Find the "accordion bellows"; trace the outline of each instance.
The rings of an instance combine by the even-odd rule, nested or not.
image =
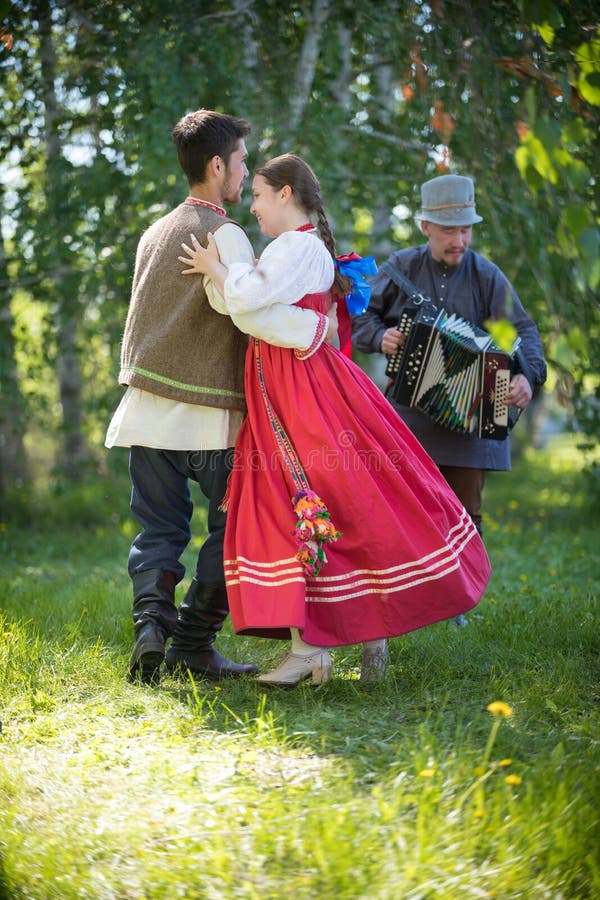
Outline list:
[[[506,405],[505,400],[513,374],[517,371],[515,356],[520,340],[516,340],[510,352],[503,351],[487,332],[456,315],[450,315],[430,301],[419,303],[413,301],[404,308],[397,327],[405,336],[404,346],[388,359],[386,375],[394,380],[387,397],[398,404],[415,408],[439,424],[452,430],[498,440],[505,439],[521,414],[516,407]]]

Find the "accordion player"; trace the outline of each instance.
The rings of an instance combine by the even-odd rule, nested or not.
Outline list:
[[[422,295],[413,292],[396,327],[405,337],[404,345],[387,361],[386,374],[392,381],[387,393],[388,399],[398,404],[415,408],[442,426],[463,433],[473,433],[482,438],[504,440],[518,420],[520,410],[505,403],[511,379],[518,372],[523,370],[518,337],[508,353],[497,345],[488,332],[454,314],[449,314]]]

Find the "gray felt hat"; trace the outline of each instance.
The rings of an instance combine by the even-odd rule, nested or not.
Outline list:
[[[482,217],[478,215],[475,209],[474,188],[473,182],[469,177],[450,174],[436,177],[424,183],[421,188],[422,207],[415,217],[418,221],[424,220],[436,224],[446,226],[466,226],[483,221]]]

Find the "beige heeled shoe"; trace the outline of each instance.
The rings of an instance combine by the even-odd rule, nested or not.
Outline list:
[[[360,681],[371,683],[381,681],[384,677],[386,671],[388,656],[388,649],[387,640],[383,640],[377,647],[372,647],[365,645],[362,662],[360,677]]]
[[[262,684],[274,685],[291,687],[312,676],[312,685],[322,684],[330,680],[332,673],[332,660],[329,652],[321,648],[315,648],[315,652],[309,655],[288,654],[276,669],[263,675],[257,676],[256,681]]]

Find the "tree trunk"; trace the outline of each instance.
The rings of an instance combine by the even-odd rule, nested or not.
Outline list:
[[[15,357],[14,322],[10,306],[11,294],[4,239],[2,231],[3,192],[0,185],[0,394],[1,398],[0,409],[0,511],[8,489],[19,486],[28,480],[28,471],[23,439],[25,428],[23,412],[23,402],[20,391]]]
[[[239,27],[240,47],[242,70],[246,73],[256,72],[259,64],[259,52],[255,35],[260,26],[258,15],[255,9],[253,0],[233,0],[232,7],[234,18]]]
[[[309,100],[310,94],[314,80],[319,53],[319,46],[321,30],[328,16],[330,5],[330,0],[313,0],[312,10],[307,16],[306,29],[293,83],[297,86],[290,99],[289,116],[288,122],[290,136],[295,135]]]
[[[38,5],[40,36],[40,57],[45,115],[46,171],[46,202],[48,230],[53,246],[49,258],[54,260],[56,268],[52,278],[51,301],[56,311],[57,333],[57,373],[62,410],[62,457],[60,462],[64,475],[70,480],[76,480],[81,473],[81,467],[88,455],[81,429],[82,403],[81,369],[77,346],[78,326],[78,280],[72,275],[72,261],[68,257],[63,239],[63,222],[60,213],[64,200],[67,169],[68,165],[63,158],[58,124],[58,103],[55,89],[56,57],[48,5],[42,1]]]

